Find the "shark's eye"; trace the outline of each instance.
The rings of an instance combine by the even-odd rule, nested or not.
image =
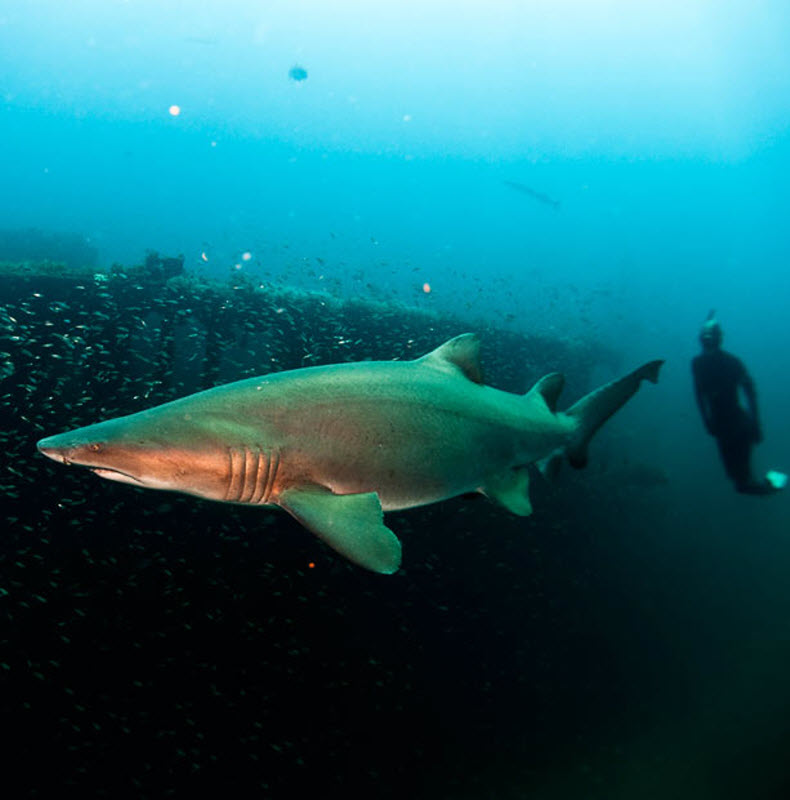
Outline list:
[[[90,445],[89,449],[94,452],[98,452],[102,449],[100,444],[96,443]]]

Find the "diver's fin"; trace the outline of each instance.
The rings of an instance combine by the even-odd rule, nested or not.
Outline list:
[[[306,488],[295,488],[284,491],[278,499],[278,504],[331,547],[354,563],[373,571],[386,574],[394,573],[399,568],[401,560],[401,544],[393,532],[383,524],[383,513],[378,495],[372,492],[359,494],[337,495],[322,486],[310,486]]]
[[[482,493],[489,497],[513,513],[520,516],[528,516],[533,512],[529,496],[529,479],[527,467],[519,467],[514,469],[509,469],[504,472],[489,476],[481,489]]]

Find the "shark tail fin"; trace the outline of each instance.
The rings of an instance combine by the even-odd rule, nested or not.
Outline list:
[[[571,441],[566,448],[566,454],[571,465],[576,468],[583,468],[587,463],[587,446],[598,429],[635,394],[644,379],[657,384],[660,367],[665,363],[661,360],[654,360],[643,365],[624,377],[601,386],[578,401],[564,413],[577,422],[576,431]]]

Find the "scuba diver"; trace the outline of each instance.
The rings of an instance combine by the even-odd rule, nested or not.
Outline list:
[[[692,368],[696,398],[706,430],[716,439],[727,476],[734,482],[736,491],[743,494],[764,495],[772,494],[784,488],[787,482],[787,475],[771,469],[761,481],[754,478],[751,466],[751,452],[754,445],[762,441],[762,433],[758,414],[755,384],[740,359],[721,349],[723,331],[712,310],[698,335],[704,352],[693,359]],[[739,388],[743,391],[748,405],[745,410],[739,402]]]

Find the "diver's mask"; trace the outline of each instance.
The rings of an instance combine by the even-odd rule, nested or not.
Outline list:
[[[719,322],[715,316],[715,311],[711,309],[707,318],[700,331],[699,337],[703,348],[708,350],[720,348],[723,338],[723,332]]]

